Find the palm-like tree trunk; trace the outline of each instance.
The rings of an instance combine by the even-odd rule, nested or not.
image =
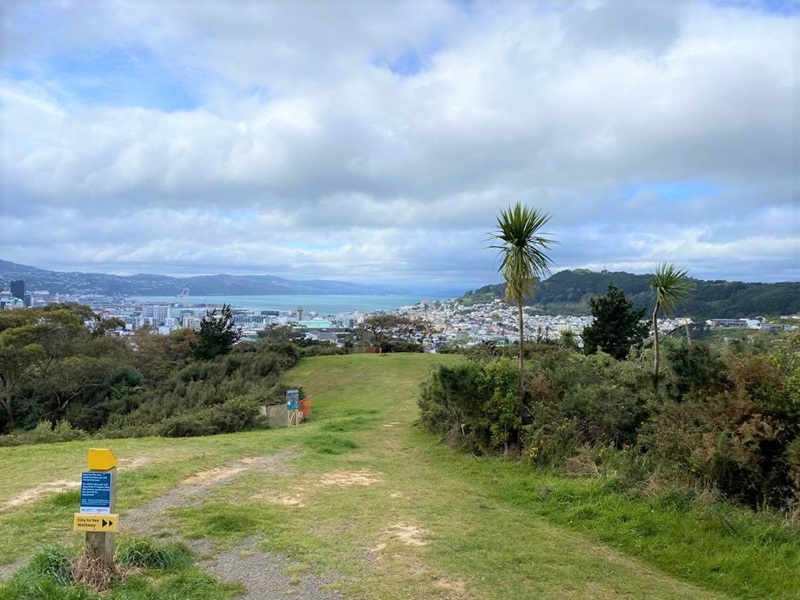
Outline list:
[[[523,345],[524,341],[523,318],[523,311],[522,298],[517,298],[518,310],[519,342],[519,359],[518,394],[518,411],[520,419],[522,419],[524,414],[524,354]]]
[[[658,316],[659,304],[657,301],[656,303],[652,318],[653,322],[654,346],[654,370],[653,374],[654,380],[654,384],[657,384],[659,372],[659,345],[658,322]]]

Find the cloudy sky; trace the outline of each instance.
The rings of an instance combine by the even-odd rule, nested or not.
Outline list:
[[[226,272],[465,287],[499,281],[497,256],[487,241],[500,209],[517,200],[550,213],[556,268],[616,269],[645,273],[660,261],[675,262],[696,277],[768,281],[800,279],[800,1],[574,1],[483,2],[476,0],[252,2],[244,0],[0,0],[2,14],[0,258],[52,269],[189,274]]]

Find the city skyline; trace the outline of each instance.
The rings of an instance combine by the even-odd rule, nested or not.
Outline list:
[[[467,289],[499,281],[497,256],[487,241],[499,210],[518,200],[550,213],[556,270],[580,268],[647,273],[660,261],[675,262],[699,279],[800,281],[800,132],[800,4],[792,0],[755,2],[575,2],[235,3],[47,2],[8,3],[2,15],[4,76],[0,81],[0,123],[3,132],[0,258],[45,269],[123,274],[269,274],[297,280],[318,278],[406,286],[413,284]]]

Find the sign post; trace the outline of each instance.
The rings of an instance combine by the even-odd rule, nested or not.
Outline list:
[[[113,565],[114,539],[118,526],[118,516],[115,511],[117,462],[112,452],[107,449],[88,449],[88,471],[82,473],[80,512],[75,514],[73,524],[74,531],[86,531],[85,546],[87,552],[103,561],[109,566]]]
[[[299,399],[300,393],[299,389],[290,389],[286,391],[286,399],[288,415],[288,426],[297,425],[297,416],[299,405]]]

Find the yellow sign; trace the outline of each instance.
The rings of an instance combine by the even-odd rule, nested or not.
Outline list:
[[[109,470],[112,468],[117,467],[117,462],[115,457],[111,451],[107,449],[99,449],[93,448],[88,450],[88,470]]]
[[[117,532],[118,524],[118,514],[105,514],[99,515],[75,513],[73,527],[74,531],[107,532]]]

